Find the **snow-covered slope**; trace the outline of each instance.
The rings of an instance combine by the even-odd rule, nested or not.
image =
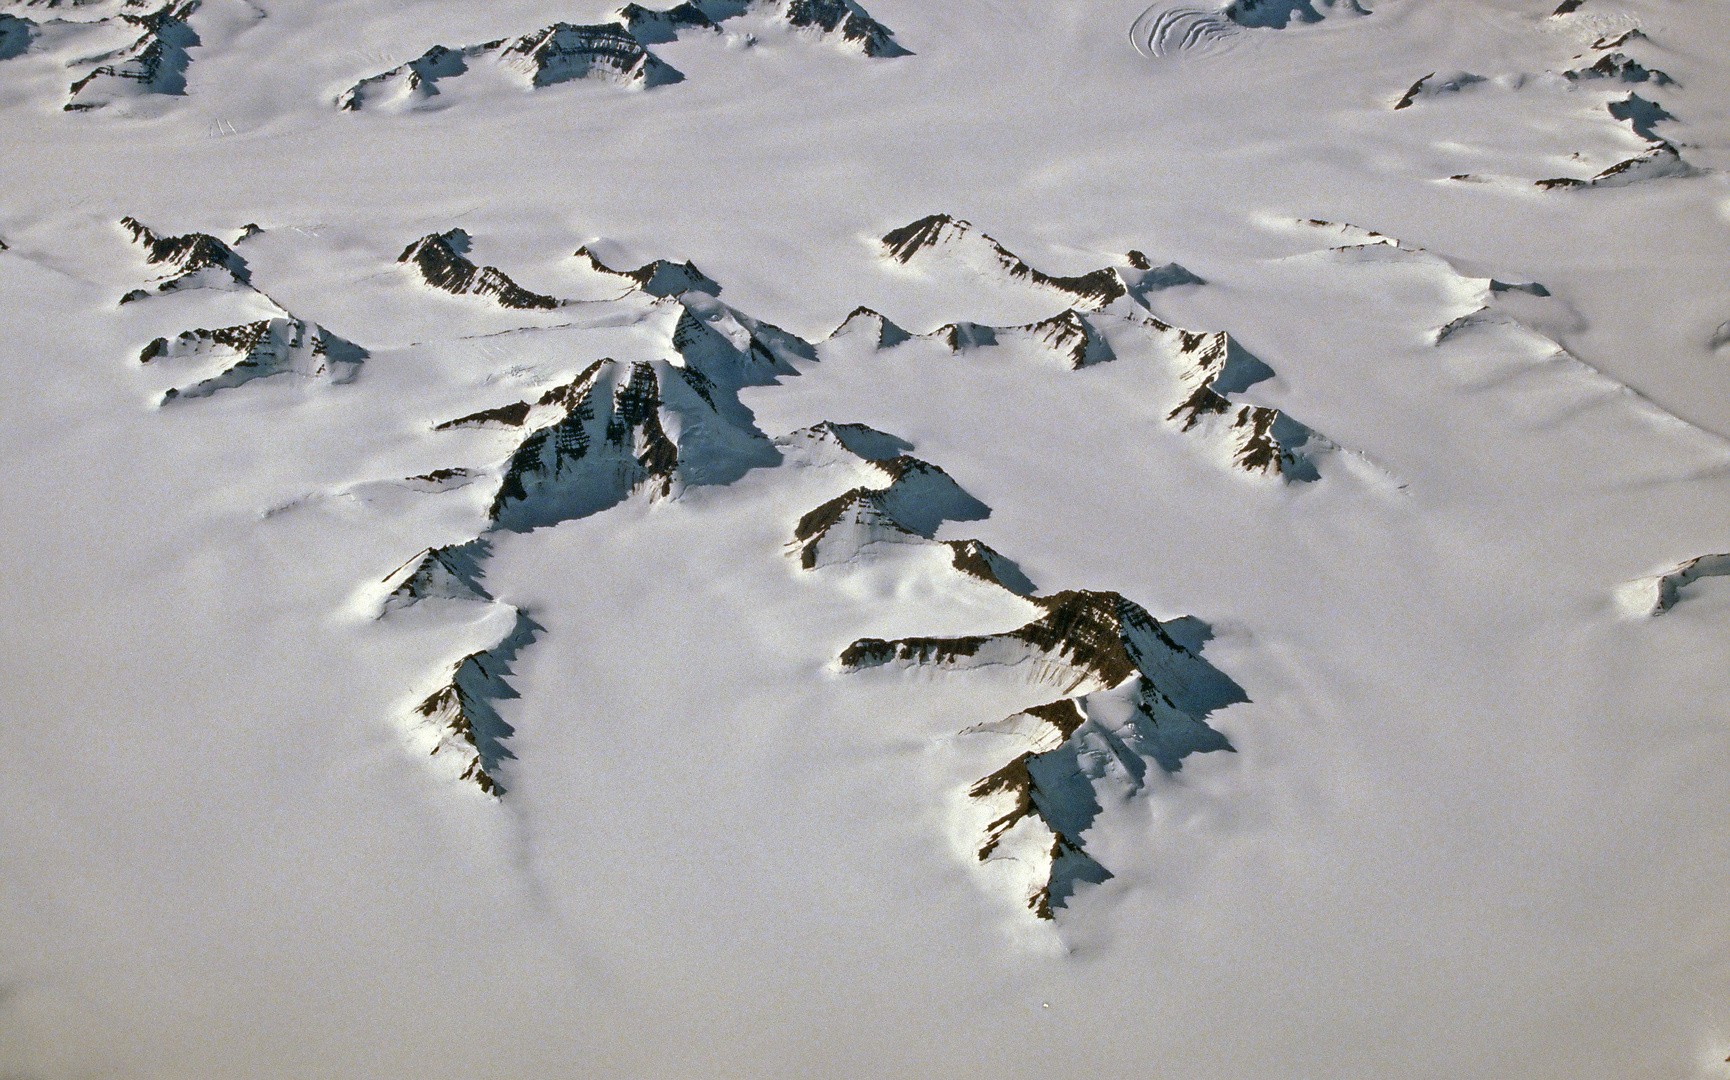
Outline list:
[[[7,374],[0,554],[17,583],[4,627],[6,829],[0,831],[0,1077],[1044,1077],[1064,1070],[1200,1078],[1720,1078],[1730,1075],[1730,862],[1721,815],[1730,673],[1730,331],[1728,9],[1676,0],[1056,0],[1046,5],[855,0],[416,0],[10,0],[0,24],[0,360]]]

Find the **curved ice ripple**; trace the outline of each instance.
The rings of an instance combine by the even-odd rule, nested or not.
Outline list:
[[[1226,49],[1241,30],[1222,11],[1170,6],[1165,2],[1153,4],[1136,19],[1130,30],[1131,42],[1140,54],[1151,59],[1177,55],[1212,54]]]

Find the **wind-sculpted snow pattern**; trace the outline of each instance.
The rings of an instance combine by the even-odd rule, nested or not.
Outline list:
[[[1130,27],[1130,39],[1136,50],[1149,59],[1166,57],[1204,55],[1218,52],[1229,46],[1240,32],[1240,26],[1220,10],[1168,5],[1168,0],[1163,0],[1145,10]]]
[[[979,862],[1005,862],[1024,882],[1026,908],[1049,921],[1083,882],[1100,883],[1112,875],[1087,852],[1084,836],[1100,811],[1098,789],[1109,780],[1127,797],[1145,788],[1149,759],[1167,773],[1176,773],[1190,754],[1233,749],[1225,736],[1208,725],[1205,717],[1224,706],[1249,700],[1233,681],[1175,641],[1144,609],[1114,592],[1069,591],[1028,598],[1046,614],[1016,630],[997,634],[952,638],[860,639],[843,652],[840,662],[847,672],[879,667],[961,670],[1003,666],[1021,671],[1030,686],[1054,689],[1064,696],[993,723],[974,725],[967,732],[1007,736],[1022,748],[1013,759],[972,786],[967,792],[989,815],[976,853]]]

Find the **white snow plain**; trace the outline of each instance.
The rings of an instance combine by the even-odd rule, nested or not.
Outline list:
[[[648,19],[643,44],[682,80],[454,78],[432,95],[408,84],[415,58],[614,18],[591,0],[182,0],[152,24],[154,4],[9,2],[0,19],[0,358],[6,380],[0,556],[14,577],[0,658],[7,748],[0,769],[0,1077],[16,1078],[1040,1077],[1075,1071],[1182,1078],[1706,1078],[1730,1075],[1730,584],[1712,558],[1730,549],[1730,67],[1730,5],[1701,0],[1549,0],[869,1],[903,55],[877,55],[805,18],[824,4],[705,2],[713,28]],[[1020,869],[977,861],[985,810],[967,791],[1004,763],[1016,716],[1067,691],[1029,685],[1027,666],[842,668],[854,640],[1001,634],[1037,617],[1032,600],[956,568],[959,540],[979,540],[1038,589],[1121,593],[1245,692],[1204,718],[1231,746],[1137,778],[1097,760],[1086,854],[1111,872],[1037,919]],[[1045,276],[1187,270],[1105,304],[1032,280],[980,245],[897,262],[879,238],[938,212],[964,220]],[[910,453],[954,482],[834,531],[809,570],[793,534],[803,516],[852,488],[888,489],[879,461]],[[558,523],[494,512],[518,447],[539,428],[548,477],[600,475],[617,506],[570,498]],[[459,229],[468,259],[557,307],[505,307],[506,290],[440,291],[397,257],[420,238]],[[549,447],[577,398],[542,399],[611,357],[588,439],[620,439],[605,462],[564,473]],[[485,700],[479,744],[425,726],[414,707],[451,684]],[[1286,418],[1291,468],[1242,469],[1234,416]],[[245,263],[152,261],[122,218],[169,237],[208,233]],[[1176,330],[1217,335],[1255,362],[1195,369]],[[398,68],[395,107],[340,109],[350,87]],[[826,421],[873,428],[845,453],[792,434]],[[923,336],[953,324],[1026,328],[1078,308],[1050,334]],[[503,789],[490,795],[427,748],[477,754]],[[1226,402],[1187,431],[1172,409],[1205,385]],[[504,661],[452,678],[464,658],[509,642]],[[521,418],[436,426],[521,404]]]

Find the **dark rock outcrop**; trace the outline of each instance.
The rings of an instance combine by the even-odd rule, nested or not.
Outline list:
[[[133,44],[89,60],[98,65],[72,84],[65,111],[89,111],[125,98],[143,95],[181,95],[185,93],[185,73],[190,63],[189,49],[202,43],[187,21],[197,10],[202,0],[167,0],[162,6],[142,15],[122,10],[117,18],[143,31]]]
[[[312,323],[285,316],[213,330],[201,329],[186,331],[174,338],[158,338],[143,348],[139,361],[148,364],[159,360],[195,357],[233,357],[233,363],[218,374],[183,388],[169,389],[161,403],[209,396],[220,390],[239,386],[256,379],[287,374],[338,385],[353,380],[367,354],[365,350]]]
[[[606,265],[586,245],[575,252],[575,257],[585,262],[594,272],[617,278],[651,295],[659,297],[677,296],[690,291],[696,291],[718,296],[722,288],[690,262],[675,263],[668,260],[655,260],[633,270],[617,270]]]
[[[686,0],[673,8],[662,10],[651,9],[636,3],[630,3],[617,11],[615,18],[642,44],[659,44],[673,41],[684,31],[693,29],[718,32],[720,28],[716,21],[690,0]]]
[[[990,814],[976,855],[981,862],[1005,857],[1031,871],[1025,904],[1038,918],[1052,919],[1082,881],[1101,882],[1112,875],[1085,851],[1084,834],[1100,812],[1096,784],[1111,775],[1132,792],[1144,786],[1149,758],[1166,772],[1177,772],[1189,754],[1233,749],[1226,737],[1206,723],[1208,713],[1248,698],[1239,686],[1174,638],[1141,607],[1115,593],[1074,591],[1028,598],[1046,613],[1037,620],[1008,633],[956,638],[861,639],[842,653],[841,664],[846,671],[886,665],[962,669],[988,666],[1021,666],[1032,684],[1061,686],[1064,697],[968,731],[1011,736],[1026,748],[967,791]]]
[[[506,680],[517,655],[544,630],[523,612],[518,612],[513,630],[494,647],[470,654],[456,662],[448,679],[411,709],[415,732],[431,757],[448,765],[458,779],[475,785],[485,794],[496,797],[506,790],[498,778],[500,764],[516,756],[503,744],[515,731],[500,715],[493,703],[520,696]]]
[[[857,46],[869,57],[885,58],[909,55],[909,51],[896,42],[891,31],[855,4],[842,0],[782,0],[781,17],[793,27],[814,29],[823,33],[839,35],[842,40]]]
[[[684,76],[648,51],[624,26],[614,23],[580,25],[561,22],[517,39],[491,42],[479,47],[484,52],[496,52],[501,64],[526,76],[531,86],[538,88],[581,78],[601,77],[642,86],[657,86],[681,81]]]
[[[467,258],[468,236],[463,230],[454,229],[442,234],[430,234],[405,248],[396,261],[412,265],[427,284],[455,295],[490,296],[503,307],[517,309],[551,309],[560,306],[560,300],[523,289],[495,266],[478,266]]]
[[[154,290],[161,293],[213,283],[251,287],[251,274],[246,262],[226,244],[207,233],[192,233],[176,236],[160,236],[135,218],[125,217],[120,223],[145,250],[147,262],[168,271]],[[148,296],[146,290],[136,290],[123,297],[122,304]]]
[[[1140,251],[1133,251],[1126,257],[1127,267],[1107,267],[1074,277],[1051,275],[1037,269],[968,222],[945,214],[934,214],[889,232],[882,239],[887,257],[904,265],[927,253],[944,254],[982,274],[1004,278],[1058,294],[1082,309],[1100,310],[1127,296],[1144,308],[1146,294],[1153,289],[1203,283],[1201,279],[1176,263],[1154,267]]]

